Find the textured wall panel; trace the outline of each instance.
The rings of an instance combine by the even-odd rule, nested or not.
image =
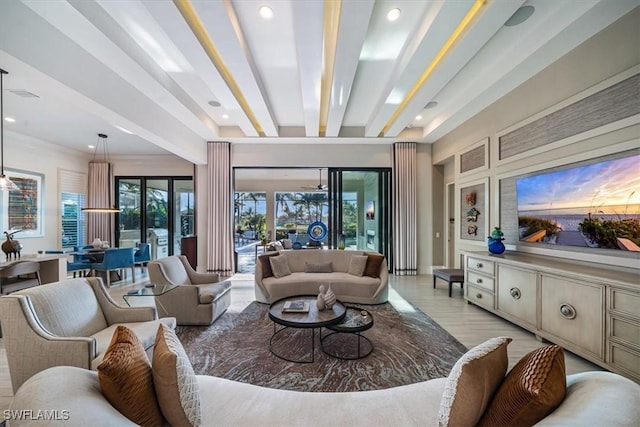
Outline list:
[[[640,73],[576,102],[504,135],[499,138],[499,156],[501,160],[566,138],[640,113]]]
[[[485,166],[485,152],[486,146],[484,144],[460,155],[460,172],[462,173],[466,172]]]

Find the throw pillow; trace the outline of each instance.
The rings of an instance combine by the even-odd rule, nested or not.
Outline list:
[[[262,255],[259,256],[259,261],[261,266],[262,272],[262,277],[264,278],[271,277],[274,275],[273,274],[270,261],[270,257],[274,256],[278,256],[279,255],[278,251],[273,253],[269,253]]]
[[[549,345],[533,351],[524,356],[512,369],[507,375],[478,425],[483,426],[530,426],[536,424],[559,406],[566,394],[566,377],[564,355],[562,347],[555,345]]]
[[[105,353],[103,360],[97,368],[99,382],[102,392],[113,407],[136,424],[148,426],[161,426],[165,422],[157,401],[153,382],[152,369],[141,341],[132,330],[120,324],[115,330],[111,341]]]
[[[196,376],[184,348],[172,329],[160,323],[156,336],[153,358],[153,379],[158,400],[163,414],[171,426],[199,426],[201,422],[200,392]]]
[[[368,260],[368,256],[364,255],[352,255],[350,259],[350,265],[349,263],[348,273],[357,276],[363,276],[365,271]]]
[[[332,262],[320,263],[316,264],[316,263],[305,262],[305,272],[308,273],[329,273],[333,272],[332,266]]]
[[[291,274],[291,270],[290,269],[286,258],[282,256],[283,257],[270,257],[269,260],[274,277],[279,278],[287,276]]]
[[[448,376],[439,409],[438,417],[439,427],[450,426],[454,427],[475,426],[481,418],[494,393],[504,378],[508,365],[507,346],[512,340],[506,337],[498,337],[489,340],[473,348],[463,355],[456,363]]]
[[[291,239],[283,239],[282,242],[283,248],[286,249],[292,249],[292,247],[293,243]]]
[[[366,267],[363,275],[378,278],[379,276],[380,267],[384,259],[383,255],[375,253],[366,253],[368,258]]]

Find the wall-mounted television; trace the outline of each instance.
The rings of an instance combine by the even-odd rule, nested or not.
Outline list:
[[[586,164],[574,165],[517,178],[516,184],[519,241],[533,243],[611,249],[640,252],[640,154],[636,151],[620,157],[599,159]]]

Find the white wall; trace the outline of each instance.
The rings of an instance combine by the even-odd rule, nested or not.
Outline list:
[[[525,83],[438,141],[433,146],[433,164],[445,164],[445,183],[450,182],[451,170],[458,189],[461,184],[487,178],[490,184],[489,229],[499,224],[499,179],[506,177],[596,157],[632,148],[640,148],[640,125],[631,125],[624,128],[594,136],[586,134],[583,139],[548,146],[543,150],[511,162],[500,162],[498,158],[498,136],[500,132],[558,104],[568,102],[600,84],[607,85],[608,81],[640,64],[640,50],[637,43],[640,38],[640,7],[636,10],[590,39]],[[477,142],[486,137],[490,137],[490,152],[489,169],[461,176],[453,165],[457,154],[464,152]],[[630,262],[609,256],[579,254],[580,258],[606,263],[626,265]],[[486,244],[482,242],[477,243],[459,239],[455,241],[457,250],[486,250]],[[536,252],[575,258],[575,252],[559,250],[532,250]],[[522,250],[517,246],[511,248]]]
[[[86,175],[90,158],[89,154],[63,148],[45,141],[5,130],[4,141],[4,167],[42,174],[44,175],[43,189],[44,237],[32,237],[26,238],[19,233],[15,234],[14,238],[20,241],[23,246],[22,254],[33,254],[39,250],[56,249],[61,247],[60,201],[58,183],[58,170],[63,169],[82,173]],[[7,201],[5,194],[0,202],[4,206]]]

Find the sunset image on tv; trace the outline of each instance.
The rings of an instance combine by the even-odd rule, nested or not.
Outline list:
[[[519,237],[521,241],[563,245],[615,249],[640,252],[640,154],[622,158],[516,179],[516,185],[519,226]]]

